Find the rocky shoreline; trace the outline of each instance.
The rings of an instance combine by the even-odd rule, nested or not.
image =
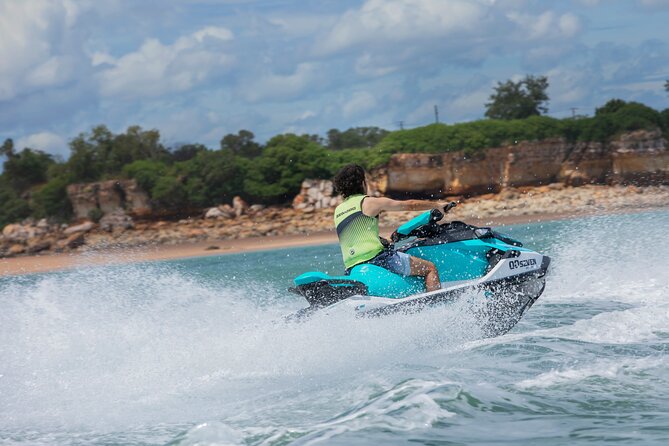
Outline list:
[[[99,222],[81,221],[74,225],[55,225],[43,220],[37,222],[31,221],[5,226],[0,237],[0,258],[49,254],[57,252],[83,252],[147,246],[175,245],[196,242],[210,242],[212,249],[216,249],[216,242],[257,237],[292,235],[306,235],[332,230],[332,206],[337,201],[324,198],[312,192],[311,200],[319,205],[310,204],[308,197],[297,198],[292,207],[266,207],[258,205],[249,206],[237,197],[232,205],[223,205],[205,210],[201,216],[177,221],[134,221],[122,212],[105,215]],[[514,188],[505,188],[500,193],[483,195],[472,198],[450,197],[461,201],[461,205],[451,212],[450,219],[477,222],[481,224],[493,224],[501,219],[539,219],[546,215],[584,215],[632,210],[669,207],[669,186],[612,186],[590,185],[569,188],[560,182],[546,186]],[[381,215],[380,225],[386,228],[395,227],[418,213],[397,212]],[[321,185],[326,191],[326,198],[331,191]],[[303,192],[308,195],[312,187]]]

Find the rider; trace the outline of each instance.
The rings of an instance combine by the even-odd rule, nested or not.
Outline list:
[[[334,188],[345,199],[335,210],[334,221],[340,244],[345,266],[348,272],[353,266],[363,263],[371,263],[403,276],[424,276],[427,291],[433,291],[441,288],[438,272],[434,263],[385,247],[379,236],[378,214],[383,211],[407,211],[428,210],[434,208],[443,209],[447,203],[421,200],[412,200],[398,201],[387,198],[366,196],[367,188],[364,168],[355,164],[349,164],[341,169],[334,178]]]

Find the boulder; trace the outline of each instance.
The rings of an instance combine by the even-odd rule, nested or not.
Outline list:
[[[64,240],[60,240],[57,244],[57,247],[62,249],[66,248],[70,249],[74,249],[85,244],[85,237],[83,232],[78,232],[72,234]]]
[[[225,218],[234,218],[236,215],[235,211],[232,206],[231,206],[227,204],[223,204],[218,206],[218,209],[223,213],[222,217]]]
[[[52,240],[48,239],[43,239],[35,238],[28,241],[26,252],[30,254],[33,254],[50,249],[52,244]]]
[[[236,216],[239,217],[244,214],[248,210],[249,206],[241,197],[237,196],[236,195],[233,199],[232,206]]]
[[[224,217],[225,214],[219,208],[215,207],[208,209],[205,214],[205,218],[209,219],[218,218]]]
[[[30,226],[26,226],[19,224],[9,224],[4,227],[2,233],[3,237],[8,240],[16,242],[24,242],[35,235],[35,231]]]
[[[105,215],[100,219],[99,224],[101,228],[106,231],[111,232],[118,229],[123,230],[134,228],[134,224],[132,218],[128,215],[121,209],[117,209],[117,210],[111,213]]]
[[[10,257],[11,256],[22,254],[26,251],[26,247],[24,245],[20,244],[15,244],[11,245],[7,253]]]
[[[87,221],[83,223],[78,225],[71,226],[65,229],[63,232],[65,235],[69,235],[81,232],[82,233],[88,232],[89,231],[95,227],[94,223],[90,221]]]
[[[327,180],[307,179],[302,182],[300,193],[293,199],[292,205],[293,209],[311,212],[316,209],[322,209],[332,207],[339,203],[340,198],[335,195],[334,189],[332,181]]]

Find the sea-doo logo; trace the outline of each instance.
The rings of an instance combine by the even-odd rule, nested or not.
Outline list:
[[[353,207],[343,211],[336,214],[336,218],[338,218],[344,215],[345,214],[356,210],[356,207]]]
[[[355,250],[354,248],[350,248],[349,252],[351,256],[355,255]]]
[[[537,263],[535,259],[528,259],[526,260],[511,260],[509,263],[509,268],[511,269],[524,268],[536,265]]]

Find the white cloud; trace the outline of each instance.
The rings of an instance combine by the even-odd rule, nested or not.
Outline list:
[[[49,132],[39,132],[18,139],[15,144],[18,150],[22,150],[24,148],[29,148],[43,151],[47,153],[65,158],[69,155],[69,147],[65,139],[61,136],[57,134]]]
[[[225,43],[233,39],[233,33],[226,28],[214,27],[206,27],[190,35],[180,37],[171,45],[165,45],[155,38],[147,39],[138,50],[116,59],[107,54],[97,53],[92,58],[92,63],[112,65],[99,73],[100,88],[103,96],[132,98],[155,97],[171,93],[187,91],[228,71],[233,65],[234,57],[226,52]]]
[[[448,116],[461,116],[478,117],[482,115],[485,107],[485,103],[489,102],[489,97],[493,90],[493,87],[486,85],[485,87],[480,89],[463,93],[457,96],[447,103],[444,117],[448,120]]]
[[[342,113],[345,118],[350,118],[360,116],[373,110],[378,105],[375,96],[366,91],[359,91],[352,94],[352,96],[342,105]]]
[[[423,40],[439,36],[445,36],[458,31],[474,31],[485,18],[485,2],[457,0],[367,0],[359,10],[350,10],[343,14],[324,40],[318,43],[316,49],[317,53],[328,54],[358,45],[379,44],[416,40]]]
[[[72,1],[55,2],[46,0],[26,0],[22,1],[0,1],[0,66],[0,101],[9,100],[19,95],[33,91],[37,88],[51,87],[60,85],[72,78],[77,58],[67,52],[74,51],[69,40],[72,36],[66,30],[75,23],[79,10]]]
[[[525,38],[533,40],[569,37],[572,37],[580,31],[581,27],[580,21],[578,17],[570,13],[559,15],[552,11],[546,11],[538,15],[531,14],[512,11],[506,15],[517,27],[517,32],[525,34]]]
[[[546,73],[550,84],[548,91],[548,95],[550,98],[550,110],[554,113],[565,110],[569,107],[578,106],[589,101],[589,97],[598,89],[598,83],[599,76],[595,73],[583,68],[574,68],[560,67],[551,70]],[[588,112],[584,110],[581,112]]]
[[[289,74],[276,74],[272,73],[250,79],[246,83],[244,87],[244,93],[246,98],[251,101],[270,100],[283,100],[290,99],[302,94],[318,82],[323,77],[323,72],[319,72],[317,64],[313,63],[299,63],[294,72]]]
[[[384,76],[397,71],[398,67],[390,65],[386,66],[383,65],[383,61],[377,61],[371,53],[366,52],[359,57],[358,57],[355,63],[355,71],[363,76],[378,77]]]

